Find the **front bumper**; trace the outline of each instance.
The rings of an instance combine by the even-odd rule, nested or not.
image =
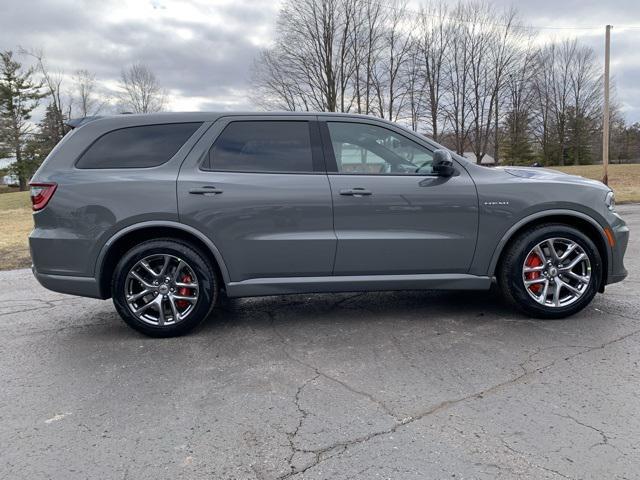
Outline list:
[[[91,277],[80,277],[74,276],[46,274],[40,273],[32,266],[32,271],[37,280],[42,286],[50,290],[61,293],[86,297],[102,299],[100,292],[99,285],[95,278]]]
[[[611,248],[611,261],[609,267],[609,272],[607,278],[607,284],[619,282],[625,279],[628,273],[624,265],[624,257],[627,248],[629,237],[629,228],[621,217],[615,214],[615,218],[610,227],[616,243]]]

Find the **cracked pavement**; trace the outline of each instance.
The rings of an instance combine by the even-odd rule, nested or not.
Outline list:
[[[56,294],[40,287],[27,270],[0,272],[0,321],[4,331],[0,348],[0,478],[22,479],[149,478],[293,479],[554,478],[637,478],[640,470],[640,264],[640,205],[619,206],[633,233],[625,262],[631,274],[625,282],[611,286],[580,314],[561,321],[530,320],[506,307],[497,292],[394,292],[252,298],[231,301],[190,336],[174,339],[149,339],[124,326],[110,303]]]

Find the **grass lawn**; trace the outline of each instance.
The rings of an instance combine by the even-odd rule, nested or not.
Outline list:
[[[0,270],[4,270],[29,267],[31,263],[27,240],[28,235],[33,228],[33,224],[29,192],[0,193]]]
[[[29,267],[31,263],[28,247],[27,237],[33,226],[30,201],[28,192],[0,193],[0,270],[4,270]],[[609,185],[615,190],[617,203],[632,202],[640,202],[640,164],[616,165],[609,166]],[[602,169],[600,165],[553,167],[567,173],[579,175],[601,181]]]
[[[613,164],[609,166],[609,185],[615,192],[617,203],[635,203],[640,202],[640,164]],[[567,173],[601,181],[603,174],[603,170],[602,165],[586,165],[583,166],[549,167]]]

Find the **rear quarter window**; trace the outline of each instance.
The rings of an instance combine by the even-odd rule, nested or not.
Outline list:
[[[202,122],[192,122],[128,127],[109,132],[98,138],[82,155],[76,163],[76,168],[87,169],[142,168],[158,166],[166,162],[175,155],[184,144],[202,124]]]

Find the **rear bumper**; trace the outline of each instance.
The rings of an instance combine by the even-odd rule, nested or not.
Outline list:
[[[32,266],[32,271],[37,280],[42,286],[50,290],[61,293],[86,297],[102,299],[105,298],[100,293],[99,285],[95,278],[91,277],[82,277],[62,275],[55,275],[39,273]]]

